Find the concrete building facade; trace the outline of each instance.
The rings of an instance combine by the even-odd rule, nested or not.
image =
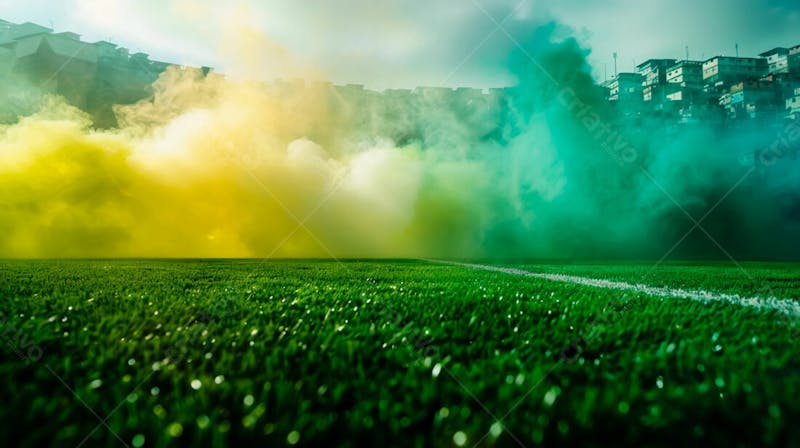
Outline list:
[[[767,81],[746,81],[733,85],[730,89],[722,98],[721,103],[728,111],[730,119],[756,119],[779,118],[783,116],[783,109],[778,100],[779,94],[774,83]]]
[[[624,72],[619,74],[608,83],[607,86],[609,93],[608,99],[613,102],[628,103],[637,103],[642,101],[642,90],[643,76],[638,73],[630,73]]]
[[[759,56],[767,59],[768,69],[770,74],[778,74],[789,73],[789,49],[781,47],[777,47],[766,52],[761,53]]]
[[[700,100],[703,88],[703,74],[701,61],[683,60],[667,69],[666,75],[667,89],[666,95],[668,101],[679,102],[699,102]]]
[[[642,86],[643,102],[652,102],[657,105],[661,104],[665,101],[667,93],[667,72],[669,68],[675,65],[677,61],[674,59],[650,59],[637,66],[637,72],[643,77]]]
[[[768,74],[769,70],[769,66],[767,60],[763,58],[717,56],[707,60],[703,64],[703,80],[706,87],[711,89],[723,86],[729,86],[745,80],[755,80]]]

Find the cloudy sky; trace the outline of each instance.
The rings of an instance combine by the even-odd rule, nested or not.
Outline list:
[[[310,73],[342,83],[363,83],[376,88],[424,85],[501,85],[513,82],[506,68],[509,55],[530,43],[533,29],[550,22],[559,23],[559,36],[573,35],[592,52],[588,58],[598,79],[613,71],[612,52],[618,52],[619,71],[628,71],[648,57],[682,58],[688,45],[691,59],[702,59],[718,54],[733,55],[738,42],[741,55],[753,55],[773,47],[800,44],[800,3],[795,0],[674,0],[668,1],[607,0],[600,2],[585,0],[235,0],[227,2],[203,0],[0,0],[0,18],[16,22],[31,21],[82,34],[86,40],[111,40],[133,50],[147,52],[155,59],[192,65],[210,65],[228,73],[239,73],[245,76],[290,76]]]

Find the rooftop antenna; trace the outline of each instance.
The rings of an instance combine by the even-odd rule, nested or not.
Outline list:
[[[735,54],[738,59],[739,56],[739,45],[737,42],[735,45]]]
[[[689,48],[688,44],[685,48],[685,53],[686,61],[689,61]]]
[[[614,77],[616,77],[618,75],[617,70],[617,59],[618,55],[617,52],[615,52],[613,53],[614,65]]]

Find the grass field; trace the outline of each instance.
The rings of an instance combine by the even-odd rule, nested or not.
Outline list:
[[[800,446],[800,351],[797,318],[773,310],[744,307],[729,303],[672,299],[420,261],[140,261],[0,261],[0,397],[0,446],[77,446],[298,445],[504,446],[565,445],[599,446],[708,444],[718,446]],[[730,264],[668,264],[651,270],[651,264],[553,265],[517,263],[513,267],[538,272],[557,273],[646,284],[796,300],[800,291],[800,267],[789,264],[745,264],[745,273]]]

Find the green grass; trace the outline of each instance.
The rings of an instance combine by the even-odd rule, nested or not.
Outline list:
[[[800,416],[800,352],[796,322],[778,313],[726,304],[674,300],[415,261],[352,262],[305,261],[0,261],[0,397],[0,446],[123,446],[115,434],[130,446],[249,445],[383,445],[474,446],[548,445],[621,446],[700,444],[732,446],[800,445],[796,424]],[[749,293],[731,266],[669,264],[644,283]],[[650,265],[603,266],[557,265],[519,265],[536,270],[632,281]],[[800,269],[794,265],[750,265],[756,279],[781,279],[779,296],[790,297],[800,288]]]

